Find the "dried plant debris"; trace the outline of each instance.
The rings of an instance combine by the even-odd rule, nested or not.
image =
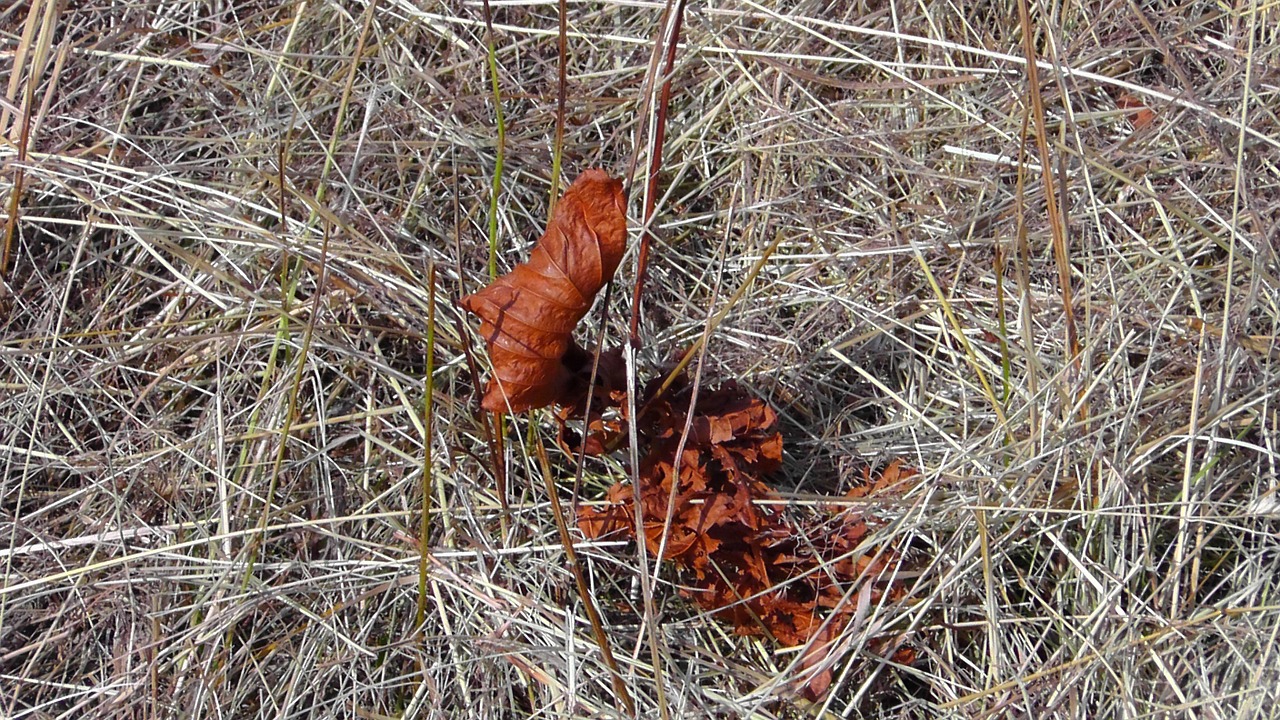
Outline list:
[[[786,646],[807,645],[796,689],[812,700],[823,695],[830,686],[838,639],[853,621],[858,609],[888,594],[896,600],[904,591],[891,580],[901,557],[893,549],[870,544],[870,520],[855,510],[834,511],[806,520],[793,519],[764,478],[782,464],[782,440],[775,410],[734,382],[699,393],[692,417],[688,415],[692,388],[683,386],[656,397],[651,385],[638,424],[647,446],[637,476],[647,551],[671,563],[679,571],[682,594],[743,635],[767,636]],[[635,539],[637,488],[620,482],[607,492],[608,505],[582,508],[577,522],[589,538]],[[878,477],[853,491],[861,495],[904,486],[898,482],[915,474],[895,462]],[[596,419],[591,426],[607,433],[615,432]],[[608,442],[588,443],[588,450]]]
[[[593,169],[583,172],[558,203],[546,230],[531,252],[529,260],[493,281],[487,288],[461,299],[461,306],[482,319],[480,331],[487,343],[493,372],[481,405],[492,412],[519,412],[552,404],[571,402],[577,382],[575,372],[587,356],[573,341],[572,332],[588,311],[597,293],[611,280],[626,249],[625,200],[621,181],[609,177],[603,170]]]

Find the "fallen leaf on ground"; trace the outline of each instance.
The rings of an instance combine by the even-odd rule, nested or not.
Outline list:
[[[783,447],[775,410],[736,384],[701,391],[692,419],[687,417],[691,389],[679,384],[663,397],[654,398],[652,386],[641,404],[648,409],[639,421],[647,446],[638,473],[645,542],[649,552],[672,564],[680,573],[681,593],[742,635],[766,635],[787,646],[808,645],[798,664],[805,679],[795,689],[813,700],[829,691],[842,636],[855,619],[854,596],[864,603],[877,602],[887,592],[899,597],[904,591],[891,580],[899,556],[890,548],[868,546],[869,520],[855,510],[833,511],[807,521],[790,518],[763,477],[780,466]],[[635,487],[620,483],[609,490],[607,505],[579,509],[578,525],[586,537],[635,540]],[[895,461],[874,477],[869,471],[850,497],[901,492],[912,485],[914,472]],[[691,428],[678,463],[675,458],[686,425]]]
[[[480,333],[486,341],[493,370],[481,405],[491,412],[519,412],[556,403],[571,404],[576,398],[574,386],[585,357],[591,357],[574,343],[571,333],[590,308],[596,294],[611,280],[626,248],[625,202],[621,182],[596,169],[584,171],[558,202],[547,228],[527,260],[477,293],[462,298],[460,306],[481,318]]]

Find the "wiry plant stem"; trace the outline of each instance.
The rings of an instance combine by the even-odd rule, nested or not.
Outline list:
[[[567,16],[566,0],[558,0],[558,27],[557,50],[558,54],[555,128],[552,151],[551,187],[548,216],[552,216],[559,194],[559,183],[561,172],[566,115],[567,97]]]
[[[674,8],[668,3],[667,13],[663,16],[668,19],[669,29],[664,28],[662,36],[665,58],[659,97],[655,110],[655,120],[649,144],[650,150],[650,160],[645,189],[641,239],[637,259],[637,268],[632,303],[629,338],[633,346],[639,347],[639,322],[643,289],[653,238],[652,226],[657,200],[659,176],[662,165],[665,132],[675,64],[682,24],[685,0],[675,0]]]
[[[433,395],[434,391],[435,321],[435,296],[436,282],[435,263],[430,262],[427,271],[427,326],[423,408],[423,453],[421,515],[419,525],[419,578],[416,626],[421,627],[425,616],[427,593],[427,573],[432,492],[433,488],[433,453],[432,430],[434,414]]]
[[[483,11],[486,30],[485,39],[487,53],[486,58],[490,79],[497,137],[495,148],[495,157],[489,208],[488,231],[489,261],[488,268],[490,280],[498,277],[498,203],[502,188],[502,178],[505,157],[506,131],[504,114],[497,61],[491,9],[489,0],[483,0]]]
[[[602,619],[595,605],[591,591],[574,546],[547,455],[541,437],[534,437],[532,443],[539,462],[557,530],[574,578],[578,593],[588,615],[596,641],[606,665],[610,671],[611,682],[615,692],[628,717],[636,717],[636,708],[614,656]]]

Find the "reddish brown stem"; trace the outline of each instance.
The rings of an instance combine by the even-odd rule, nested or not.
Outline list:
[[[675,59],[681,31],[685,0],[677,0],[671,20],[671,30],[665,40],[664,48],[665,58],[658,104],[655,111],[655,123],[652,136],[652,150],[648,172],[642,220],[642,232],[637,261],[637,272],[633,296],[630,326],[630,341],[633,347],[639,347],[639,325],[640,307],[652,240],[654,236],[651,226],[656,207],[659,171],[662,163],[666,123],[674,71]]]
[[[30,76],[27,80],[22,111],[22,120],[18,150],[17,165],[14,172],[7,218],[0,248],[0,278],[4,278],[7,272],[11,257],[16,230],[21,209],[21,200],[25,175],[24,165],[27,161],[30,139],[32,108],[34,101],[34,87],[37,79],[34,75],[35,69],[33,62]]]
[[[534,445],[541,468],[558,533],[582,601],[603,659],[610,672],[612,687],[627,717],[636,717],[636,709],[621,672],[612,652],[603,621],[594,601],[592,593],[570,535],[563,508],[559,499],[559,491],[555,484],[546,451],[541,438],[537,438]]]
[[[558,0],[558,37],[557,102],[553,146],[553,153],[550,202],[548,214],[553,214],[555,205],[558,199],[566,116],[567,96],[567,17],[566,0]]]

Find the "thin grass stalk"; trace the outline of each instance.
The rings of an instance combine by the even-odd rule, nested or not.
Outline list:
[[[281,428],[268,488],[265,498],[256,541],[257,550],[261,551],[274,497],[288,446],[288,442],[297,410],[297,401],[314,333],[316,318],[321,308],[321,300],[325,293],[328,251],[331,233],[327,221],[322,237],[317,285],[312,300],[312,309],[304,329],[301,346],[295,361],[296,367]],[[255,551],[248,560],[245,576],[246,580],[252,573],[257,555]]]
[[[252,435],[258,432],[258,424],[264,400],[268,393],[288,340],[292,300],[296,291],[296,274],[289,271],[294,265],[292,254],[286,247],[282,253],[279,281],[281,293],[281,311],[255,403],[248,419],[247,434]],[[277,181],[279,192],[279,208],[281,227],[285,226],[287,220],[285,195],[287,191],[286,168],[291,131],[286,131],[285,137],[278,147]],[[250,444],[246,441],[241,447],[233,475],[232,484],[242,488],[245,474],[250,472],[249,458],[251,451]],[[242,577],[241,590],[247,589],[260,539],[256,536],[250,543],[246,571]],[[260,534],[269,514],[270,499],[258,524]],[[231,638],[229,633],[224,642],[226,648],[230,647]]]
[[[586,611],[603,660],[610,671],[612,686],[628,717],[636,717],[636,708],[614,656],[600,615],[593,598],[569,531],[566,518],[559,497],[559,491],[555,484],[548,457],[541,437],[535,437],[533,443],[558,532],[573,574],[579,595]]]
[[[567,97],[567,15],[566,0],[558,0],[558,29],[557,48],[558,54],[557,77],[557,101],[555,127],[553,143],[550,198],[548,214],[549,218],[554,210],[559,194],[559,184],[561,172],[566,115]]]
[[[497,262],[498,248],[497,232],[498,228],[498,200],[501,193],[505,155],[506,135],[505,122],[497,61],[491,9],[489,0],[483,0],[483,16],[486,29],[485,41],[486,45],[486,60],[490,79],[497,135],[494,170],[491,186],[488,225],[488,237],[489,259],[488,268],[490,280],[494,279],[499,275]]]
[[[1075,318],[1070,272],[1067,231],[1061,212],[1057,187],[1053,175],[1053,166],[1048,144],[1046,116],[1043,98],[1040,87],[1037,50],[1035,44],[1035,27],[1032,23],[1027,0],[1018,0],[1018,10],[1022,31],[1028,87],[1035,130],[1035,139],[1040,161],[1040,168],[1048,221],[1052,235],[1052,249],[1057,266],[1060,291],[1063,301],[1065,326],[1069,359],[1077,375],[1080,370],[1080,348]]]
[[[1019,151],[1016,177],[1014,209],[1016,224],[1015,238],[1017,255],[1016,274],[1023,314],[1018,324],[1021,330],[1021,343],[1027,356],[1028,370],[1026,374],[1027,394],[1032,400],[1028,405],[1029,437],[1034,444],[1041,436],[1040,408],[1034,400],[1039,392],[1039,367],[1031,350],[1034,346],[1032,333],[1033,323],[1027,314],[1033,306],[1033,300],[1030,277],[1032,267],[1027,224],[1026,187],[1026,140],[1030,127],[1030,110],[1026,109],[1022,115],[1019,136]],[[1031,452],[1039,452],[1033,446]]]
[[[1046,204],[1046,213],[1052,236],[1052,247],[1063,305],[1068,359],[1073,372],[1069,376],[1069,382],[1077,386],[1073,393],[1068,385],[1070,403],[1064,403],[1064,409],[1073,405],[1077,407],[1076,420],[1082,424],[1082,432],[1087,436],[1093,432],[1085,396],[1085,384],[1081,379],[1082,365],[1080,342],[1075,313],[1067,230],[1060,203],[1067,197],[1065,166],[1059,166],[1059,183],[1054,182],[1048,138],[1048,130],[1038,71],[1035,35],[1027,0],[1018,0],[1018,12],[1021,26],[1032,114],[1036,130],[1035,135]],[[1092,458],[1087,467],[1083,501],[1087,507],[1095,507],[1103,491],[1100,465]]]
[[[426,361],[424,384],[423,417],[424,421],[421,516],[419,524],[419,534],[420,552],[417,614],[415,626],[421,628],[424,621],[426,608],[430,521],[433,484],[433,470],[432,435],[434,412],[433,396],[434,390],[435,322],[435,289],[436,283],[435,262],[428,263],[427,276],[427,290],[428,296],[426,342]]]
[[[25,176],[24,166],[28,158],[35,87],[43,73],[43,67],[55,20],[59,10],[59,2],[42,3],[36,0],[30,6],[10,79],[8,97],[13,98],[22,77],[21,67],[25,64],[27,69],[22,101],[17,163],[14,170],[3,237],[0,243],[0,279],[4,278],[8,271],[19,215]],[[7,104],[0,113],[0,132],[6,132],[10,111]]]
[[[1008,404],[1012,394],[1012,363],[1010,355],[1008,339],[1007,302],[1004,279],[1005,265],[1005,252],[1003,243],[996,242],[993,249],[993,261],[995,276],[996,309],[998,329],[997,339],[1000,350],[1002,387],[1000,401],[1006,412],[1008,411]]]
[[[644,282],[646,277],[651,244],[654,239],[652,224],[656,207],[659,175],[662,164],[666,125],[676,56],[682,25],[685,0],[677,0],[670,19],[671,27],[664,40],[665,59],[651,142],[651,151],[644,198],[641,239],[637,260],[637,271],[633,295],[629,336],[632,346],[639,347],[639,321]]]
[[[483,0],[483,13],[486,30],[486,59],[490,77],[497,135],[494,170],[491,188],[488,228],[489,263],[488,267],[490,282],[498,277],[497,257],[498,253],[498,199],[501,192],[505,155],[506,131],[498,69],[490,0]],[[495,478],[505,478],[505,473],[500,468],[504,463],[504,443],[507,423],[505,413],[493,413],[493,428],[494,472]],[[508,537],[509,511],[506,484],[499,481],[497,490],[502,508],[500,519],[501,531],[504,538]]]
[[[245,435],[241,439],[241,447],[232,472],[231,485],[235,487],[244,487],[245,475],[251,471],[249,461],[252,440],[260,439],[258,425],[262,409],[288,336],[289,306],[295,287],[290,281],[291,254],[287,248],[283,251],[279,280],[281,292],[281,312],[254,403],[248,418]],[[284,138],[277,147],[277,180],[279,221],[282,228],[287,226],[286,199],[286,171],[291,130],[287,129]],[[250,539],[247,568],[241,579],[240,588],[242,592],[247,588],[256,557],[257,539]],[[232,633],[229,629],[224,635],[221,647],[223,657],[230,655],[233,639]],[[203,609],[197,608],[192,617],[191,628],[196,629],[203,623],[205,616]],[[210,542],[208,554],[210,560],[216,559],[216,544]],[[269,515],[268,508],[264,508],[263,518]],[[229,514],[224,506],[221,514],[225,516]],[[259,534],[263,527],[260,521]],[[219,591],[214,598],[221,596]]]
[[[15,165],[7,212],[2,244],[0,248],[0,281],[5,278],[8,271],[16,229],[21,208],[21,199],[25,177],[24,163],[26,164],[30,135],[31,107],[34,101],[31,82],[25,87],[22,111],[22,121],[20,139],[18,147],[18,161]]]
[[[742,283],[719,312],[711,320],[706,330],[685,352],[674,368],[670,371],[657,391],[641,413],[646,412],[649,406],[666,392],[706,342],[712,332],[737,305],[772,255],[785,238],[779,230],[772,242],[765,248],[760,257],[750,269]]]
[[[624,178],[624,194],[627,199],[631,197],[637,169],[642,149],[646,144],[650,117],[654,100],[653,89],[657,80],[659,63],[664,54],[663,49],[663,36],[659,35],[653,46],[644,77],[644,83],[640,92],[641,102],[638,114],[632,150]],[[659,28],[666,28],[672,11],[673,0],[667,0],[658,24]]]
[[[659,707],[665,712],[665,686],[661,679],[663,675],[660,649],[656,624],[656,607],[653,597],[653,584],[649,567],[650,560],[645,533],[643,498],[639,476],[639,438],[636,409],[637,382],[635,345],[628,343],[623,346],[627,386],[630,390],[626,396],[627,423],[629,444],[628,453],[633,494],[633,517],[635,524],[636,552],[642,602],[644,609],[643,620],[650,647]],[[653,563],[660,563],[660,558],[655,558]]]
[[[964,350],[964,356],[982,386],[985,395],[1010,441],[1012,441],[1011,431],[1001,403],[996,397],[990,382],[978,361],[977,357],[949,300],[936,279],[922,253],[917,248],[915,257],[928,284],[934,293],[945,316],[954,331],[956,337]]]
[[[6,98],[12,103],[17,96],[23,77],[22,68],[27,66],[31,52],[36,42],[36,27],[41,24],[36,20],[44,7],[44,0],[33,0],[28,7],[21,36],[13,53],[13,62],[11,75],[8,79]],[[8,103],[0,105],[0,132],[8,133],[12,109]],[[10,12],[15,12],[21,7],[15,5]]]
[[[296,408],[297,397],[316,321],[327,280],[327,262],[331,228],[326,219],[322,236],[317,284],[313,298],[313,307],[304,330],[303,342],[297,360],[297,370],[290,392],[288,404],[280,432],[276,456],[255,541],[255,550],[250,553],[243,580],[245,588],[252,573],[257,556],[262,547],[281,468],[286,451]],[[366,11],[362,28],[347,75],[325,156],[325,161],[318,183],[308,225],[320,217],[326,192],[328,176],[334,164],[336,151],[354,87],[357,72],[372,25],[376,3],[370,3]],[[288,304],[300,280],[305,261],[300,257],[297,262],[297,271],[282,298],[283,310],[281,320],[284,325],[281,332],[287,332]],[[283,162],[279,168],[281,193],[287,188]],[[288,269],[287,259],[282,266]],[[277,342],[282,342],[278,333]]]

